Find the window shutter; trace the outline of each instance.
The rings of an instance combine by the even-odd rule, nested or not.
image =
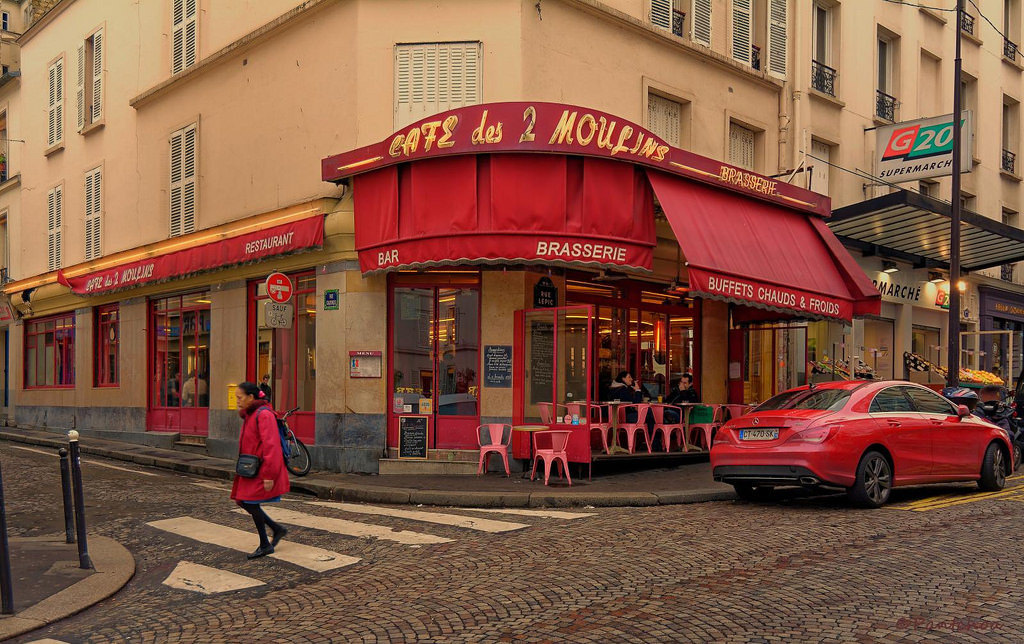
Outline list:
[[[672,0],[650,0],[650,20],[651,24],[662,29],[671,30],[672,26],[672,9],[673,7]]]
[[[103,64],[103,30],[95,32],[93,36],[92,85],[92,111],[91,122],[98,122],[102,117]]]
[[[170,231],[170,236],[177,236],[182,234],[182,147],[184,135],[184,131],[179,131],[172,134],[170,144],[170,219],[169,223]]]
[[[61,239],[62,217],[62,187],[58,186],[49,191],[47,200],[48,216],[48,271],[55,270],[61,268]]]
[[[85,67],[86,63],[85,58],[85,45],[78,47],[77,54],[77,75],[76,92],[77,114],[77,130],[80,131],[84,128],[85,122]]]
[[[785,77],[787,70],[787,45],[788,37],[787,0],[769,0],[769,21],[767,70],[774,75]]]
[[[692,0],[691,40],[710,48],[711,44],[711,24],[712,0]]]
[[[197,0],[173,0],[172,13],[172,74],[178,73],[194,65],[197,60]]]
[[[63,59],[59,59],[55,64],[56,84],[55,82],[56,94],[55,117],[55,145],[63,141]]]
[[[85,249],[86,261],[100,257],[102,198],[102,188],[101,169],[99,168],[87,173],[85,179],[85,198],[86,202],[85,221]]]
[[[184,129],[182,158],[183,156],[182,171],[183,188],[182,209],[182,234],[195,232],[196,201],[196,126],[192,125]]]
[[[751,22],[752,0],[733,0],[732,7],[732,57],[737,60],[749,65],[751,64]]]
[[[681,107],[679,103],[651,93],[648,97],[648,117],[649,129],[655,134],[661,137],[666,143],[678,147],[680,143],[680,131]]]
[[[48,71],[48,120],[47,147],[51,147],[60,143],[63,139],[62,109],[63,105],[63,60],[58,60],[51,65]]]
[[[811,175],[812,181],[811,189],[815,192],[825,195],[829,195],[829,183],[831,146],[817,141],[812,140],[811,148],[811,152],[814,158],[809,159],[808,162],[813,168]]]
[[[481,43],[432,43],[412,45],[397,45],[395,52],[395,129],[437,113],[467,105],[478,104],[481,99]]]
[[[755,136],[753,131],[738,125],[734,123],[730,125],[730,140],[729,159],[731,164],[750,170],[753,170],[755,162]]]
[[[196,64],[197,56],[197,26],[196,22],[197,0],[185,0],[186,4],[186,9],[184,35],[184,67],[189,68]]]

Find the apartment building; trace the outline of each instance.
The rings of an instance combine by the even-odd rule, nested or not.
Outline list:
[[[19,142],[19,208],[10,212],[9,348],[11,420],[25,426],[59,427],[159,444],[194,443],[214,454],[232,455],[238,422],[231,391],[239,381],[269,375],[277,409],[299,408],[292,426],[312,448],[315,466],[345,471],[378,471],[381,456],[396,455],[402,415],[429,416],[429,447],[459,458],[480,422],[507,421],[536,411],[536,391],[586,399],[619,370],[633,370],[655,396],[684,371],[697,374],[704,399],[743,401],[807,380],[806,354],[813,334],[854,332],[850,318],[879,311],[877,294],[821,221],[831,209],[819,183],[802,186],[803,130],[838,147],[836,160],[853,153],[837,132],[812,127],[846,96],[818,106],[809,102],[805,26],[812,3],[777,0],[448,0],[316,0],[293,2],[186,0],[61,0],[19,36],[22,72],[11,133]],[[522,364],[522,310],[555,303],[585,312],[569,367],[547,373]],[[331,160],[383,145],[397,165],[330,167]],[[270,273],[285,273],[293,291],[285,308],[276,307],[264,282]],[[388,203],[396,203],[401,249],[385,249]],[[566,316],[532,326],[536,357]],[[501,208],[510,228],[499,234],[468,213],[488,212],[494,227]],[[527,251],[509,249],[533,231],[550,232]],[[841,199],[857,192],[836,179],[827,191]],[[420,157],[434,143],[452,158]],[[715,243],[702,264],[697,237]],[[417,238],[447,245],[439,257]],[[809,317],[819,321],[799,326],[774,320]],[[461,232],[478,241],[453,250]],[[436,223],[450,221],[450,235],[438,234]]]

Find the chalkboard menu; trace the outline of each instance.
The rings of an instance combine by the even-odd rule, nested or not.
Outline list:
[[[399,458],[414,459],[427,459],[429,428],[430,416],[422,415],[403,415],[398,417],[399,427],[399,437],[398,454]]]
[[[529,356],[530,403],[545,402],[551,402],[552,394],[554,367],[554,324],[549,322],[532,321],[530,326],[529,341],[530,351]]]
[[[513,356],[512,346],[502,345],[485,345],[484,350],[484,385],[489,387],[504,388],[510,388],[512,384]]]

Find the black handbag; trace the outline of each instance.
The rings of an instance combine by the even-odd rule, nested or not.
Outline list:
[[[236,473],[240,476],[246,478],[254,478],[258,475],[262,462],[259,456],[247,454],[240,454],[236,464]]]

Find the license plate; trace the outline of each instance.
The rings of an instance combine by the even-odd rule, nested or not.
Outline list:
[[[778,438],[779,430],[777,429],[749,429],[745,430],[740,430],[739,436],[740,440],[751,441],[763,441],[774,440]]]

